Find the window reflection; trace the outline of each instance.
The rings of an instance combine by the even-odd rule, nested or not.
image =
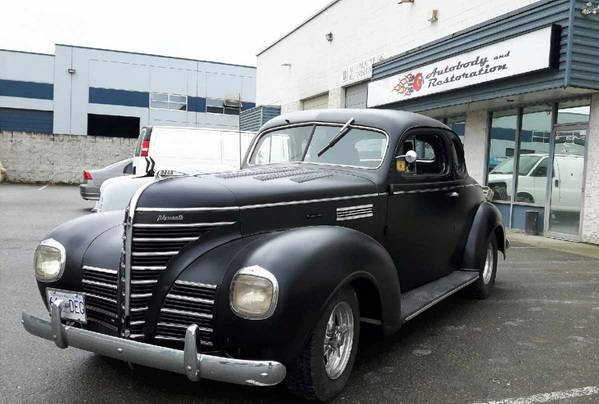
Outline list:
[[[494,192],[494,201],[510,201],[512,192],[513,162],[515,151],[515,146],[517,122],[517,111],[506,111],[504,112],[498,112],[493,114],[492,124],[490,134],[490,141],[488,165],[488,185]]]
[[[520,154],[518,158],[519,166],[516,195],[515,201],[543,206],[545,202],[547,189],[547,169],[552,122],[551,115],[551,105],[525,109],[522,118],[522,126],[520,136]]]
[[[559,124],[582,123],[586,123],[589,121],[590,111],[590,99],[583,99],[581,100],[575,100],[563,102],[560,103],[559,106],[557,122]]]
[[[447,118],[446,123],[458,136],[463,144],[464,143],[465,129],[466,117],[464,116],[457,116],[459,117]]]

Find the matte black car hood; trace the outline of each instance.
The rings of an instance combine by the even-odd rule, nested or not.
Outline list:
[[[359,170],[348,170],[334,167],[305,164],[293,164],[289,165],[271,165],[244,169],[239,171],[206,175],[169,178],[152,184],[140,196],[137,207],[164,208],[238,207],[243,208],[267,204],[273,204],[349,196],[372,194],[377,192],[375,183],[364,175],[360,175]]]

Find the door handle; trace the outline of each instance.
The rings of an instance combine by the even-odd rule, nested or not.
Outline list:
[[[459,197],[459,193],[455,191],[447,194],[446,195],[452,198],[456,198]]]

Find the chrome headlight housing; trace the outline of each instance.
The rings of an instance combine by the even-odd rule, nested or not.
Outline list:
[[[46,239],[41,242],[36,249],[34,255],[34,266],[36,279],[41,282],[52,282],[60,279],[64,271],[66,260],[66,251],[63,245],[54,239]]]
[[[244,319],[255,320],[261,320],[270,317],[275,311],[278,299],[278,283],[274,275],[267,270],[259,266],[252,266],[240,269],[234,276],[230,288],[230,305],[233,312]]]

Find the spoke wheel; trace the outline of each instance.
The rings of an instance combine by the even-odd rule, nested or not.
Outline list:
[[[495,260],[495,252],[492,243],[489,243],[486,256],[483,270],[482,274],[483,282],[488,285],[492,278]]]
[[[479,277],[475,282],[466,289],[466,293],[475,298],[484,299],[490,296],[495,283],[497,267],[497,250],[497,240],[494,233],[491,233],[486,244],[485,248],[480,255]]]
[[[349,360],[353,344],[354,319],[352,310],[348,303],[344,302],[340,302],[334,308],[329,317],[325,333],[324,344],[324,357],[325,369],[328,377],[333,380],[337,379],[344,371]]]
[[[331,298],[314,328],[308,342],[299,355],[287,368],[287,385],[293,393],[305,399],[311,400],[328,401],[341,393],[349,378],[356,357],[360,332],[360,311],[358,299],[355,292],[352,288],[348,287],[339,291]]]

